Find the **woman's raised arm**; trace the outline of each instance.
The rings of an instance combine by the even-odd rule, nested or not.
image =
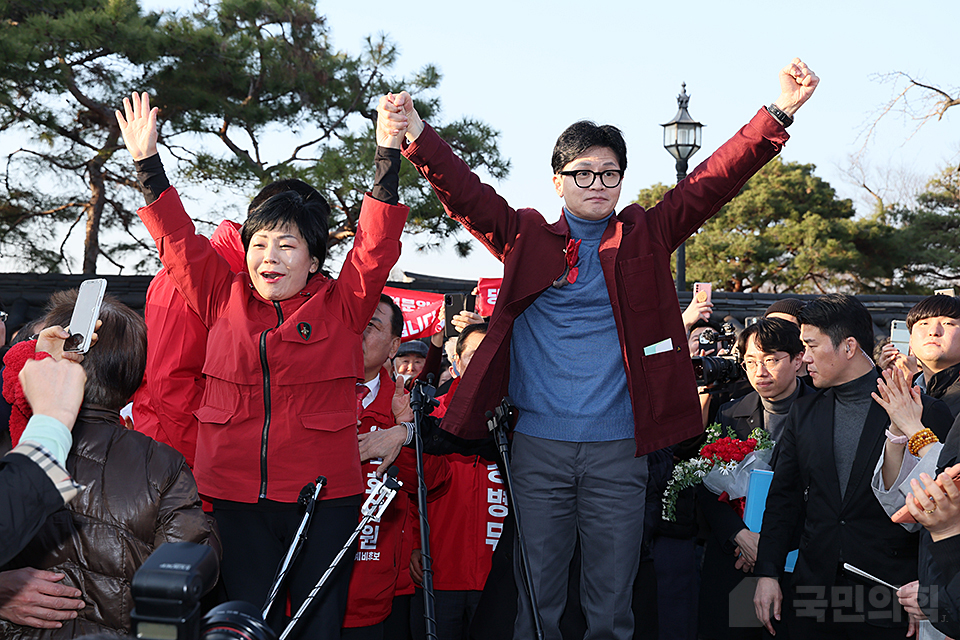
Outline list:
[[[123,99],[124,113],[116,111],[117,120],[126,146],[135,161],[139,161],[157,154],[157,141],[158,135],[156,123],[158,109],[150,107],[149,97],[147,92],[138,95],[135,91],[131,97]]]

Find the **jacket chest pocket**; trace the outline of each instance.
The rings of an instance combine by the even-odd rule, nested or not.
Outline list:
[[[268,337],[267,355],[272,385],[295,385],[316,383],[339,378],[362,377],[362,336],[322,321],[312,321],[291,319],[283,324],[275,335]]]
[[[239,404],[240,393],[238,385],[213,377],[208,377],[205,386],[201,406],[192,413],[201,422],[225,426],[236,414]]]
[[[617,265],[621,285],[630,308],[636,311],[643,311],[655,309],[659,306],[659,297],[655,270],[656,262],[653,254],[649,254],[621,261]]]

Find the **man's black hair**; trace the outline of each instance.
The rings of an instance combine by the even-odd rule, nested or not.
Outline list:
[[[94,405],[117,411],[123,408],[141,384],[146,366],[147,341],[146,326],[142,317],[112,295],[108,294],[103,297],[99,318],[103,323],[97,330],[98,340],[85,355],[81,364],[87,375],[83,401],[85,405]],[[43,326],[48,327],[57,325],[65,327],[69,324],[78,294],[78,289],[55,292],[49,299]]]
[[[960,319],[960,299],[953,296],[949,296],[940,294],[936,294],[924,298],[911,308],[906,318],[907,330],[911,330],[915,323],[921,320],[933,317],[947,317],[956,319]]]
[[[842,294],[825,294],[808,303],[800,312],[799,320],[801,324],[811,325],[830,337],[831,342],[835,350],[847,337],[854,337],[863,352],[869,354],[873,351],[874,337],[873,323],[869,312],[861,302],[853,296]]]
[[[310,255],[317,258],[322,267],[326,256],[328,231],[327,214],[329,210],[327,203],[321,196],[318,201],[309,196],[306,200],[301,194],[293,190],[287,190],[273,195],[260,202],[257,206],[250,210],[247,218],[240,230],[244,251],[248,251],[250,242],[254,234],[262,230],[275,230],[291,224],[298,230],[306,243]]]
[[[390,327],[392,336],[398,338],[402,338],[403,322],[403,316],[402,311],[393,299],[392,297],[384,293],[381,293],[380,298],[380,303],[387,305],[391,310],[391,318]]]
[[[488,323],[484,322],[482,323],[472,324],[465,327],[457,338],[456,351],[457,356],[461,356],[465,348],[466,338],[475,333],[486,334],[488,329]]]
[[[553,151],[551,163],[555,174],[560,172],[567,165],[589,149],[595,147],[602,147],[611,149],[616,157],[621,171],[625,171],[627,166],[626,145],[621,132],[618,128],[612,125],[605,125],[599,126],[591,121],[578,121],[567,128],[558,138]]]
[[[805,349],[800,337],[800,328],[795,324],[782,318],[768,317],[759,320],[746,328],[738,335],[737,346],[742,359],[751,338],[755,338],[757,345],[763,353],[771,353],[780,351],[788,353],[791,359],[802,353]]]

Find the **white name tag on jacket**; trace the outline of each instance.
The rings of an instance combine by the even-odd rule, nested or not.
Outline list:
[[[644,356],[649,356],[660,353],[668,352],[673,350],[672,339],[669,337],[661,341],[648,346],[644,348]]]

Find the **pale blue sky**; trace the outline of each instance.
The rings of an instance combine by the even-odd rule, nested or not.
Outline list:
[[[672,157],[662,148],[662,124],[674,115],[681,82],[687,82],[691,115],[704,123],[703,148],[692,160],[693,167],[730,136],[762,106],[778,96],[777,71],[794,56],[801,56],[823,79],[817,93],[798,114],[783,156],[787,160],[817,164],[817,174],[831,183],[841,196],[860,202],[863,193],[843,176],[850,156],[863,148],[862,130],[895,94],[894,86],[880,82],[875,76],[898,70],[951,89],[960,85],[955,63],[956,25],[960,23],[960,4],[954,1],[761,3],[688,1],[675,3],[611,0],[605,3],[488,0],[479,4],[432,0],[396,3],[377,1],[319,3],[319,11],[327,16],[334,48],[357,53],[365,35],[387,33],[401,50],[397,72],[409,73],[430,62],[444,74],[440,89],[446,121],[468,115],[481,119],[501,131],[500,151],[513,162],[510,177],[493,185],[514,207],[533,206],[552,221],[560,215],[560,201],[552,190],[549,157],[558,133],[582,117],[619,126],[626,134],[629,162],[620,205],[625,206],[641,188],[657,182],[672,183],[675,175]],[[929,123],[911,137],[916,124],[895,113],[886,117],[865,150],[864,160],[874,173],[923,182],[942,166],[960,163],[960,110],[954,109],[942,121]],[[417,255],[414,241],[406,241],[398,266],[404,270],[468,278],[500,276],[502,269],[478,244],[469,259],[458,259],[450,251]],[[148,10],[183,5],[175,1],[146,0]]]

